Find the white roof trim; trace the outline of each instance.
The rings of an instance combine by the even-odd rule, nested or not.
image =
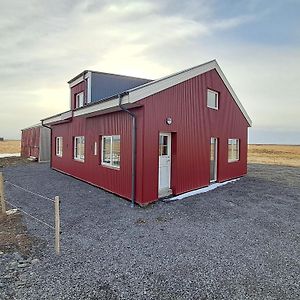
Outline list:
[[[252,126],[252,121],[251,119],[244,108],[240,101],[238,97],[235,93],[233,89],[225,76],[223,72],[216,61],[215,62],[216,66],[216,70],[220,76],[226,86],[231,94],[236,103],[246,119],[249,125]]]
[[[202,74],[215,69],[228,89],[236,103],[246,119],[249,125],[252,126],[252,122],[246,111],[239,100],[218,64],[215,59],[214,60],[198,66],[173,74],[126,91],[129,94],[122,97],[122,104],[131,104],[143,99],[149,96],[171,87],[178,84]],[[83,107],[78,109],[74,111],[73,115],[74,117],[92,113],[99,111],[102,111],[117,107],[119,106],[119,99],[117,96],[108,100],[97,102],[94,104]],[[60,121],[63,114],[58,116],[54,116],[44,120],[44,124],[47,124]],[[83,78],[78,78],[76,81],[72,82],[72,85],[78,84],[77,80],[83,80]],[[72,111],[69,112],[72,114]]]
[[[76,85],[83,81],[85,79],[91,78],[91,71],[87,71],[87,72],[79,77],[75,80],[70,83],[69,82],[69,87],[71,88]]]
[[[69,111],[62,113],[58,115],[53,116],[42,120],[42,123],[45,125],[53,123],[58,122],[71,118],[73,116],[72,111]]]
[[[39,127],[43,124],[41,123],[37,123],[39,124],[35,124],[31,126],[21,129],[21,131],[30,129],[34,128]]]
[[[146,84],[142,86],[134,88],[128,91],[129,93],[129,103],[133,103],[154,94],[178,84],[214,69],[216,70],[231,94],[236,103],[245,117],[250,126],[252,125],[252,122],[246,111],[239,100],[218,64],[215,60],[209,62],[178,73],[173,74]]]
[[[116,107],[120,106],[119,105],[119,98],[117,95],[116,97],[106,101],[101,102],[101,101],[89,106],[86,106],[77,110],[74,111],[74,117],[92,113]],[[128,95],[126,95],[122,97],[122,104],[127,104],[129,103],[129,99]]]

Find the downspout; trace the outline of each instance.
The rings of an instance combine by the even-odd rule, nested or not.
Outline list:
[[[52,129],[51,127],[44,124],[42,119],[42,126],[46,128],[50,129],[50,168],[52,168]]]
[[[126,93],[119,94],[119,106],[121,109],[122,110],[130,115],[132,119],[132,174],[131,193],[131,207],[133,208],[135,203],[135,199],[136,181],[136,115],[132,112],[124,107],[122,104],[122,98],[124,95],[128,95],[128,93],[124,92]]]

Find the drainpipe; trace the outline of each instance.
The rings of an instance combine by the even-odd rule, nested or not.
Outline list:
[[[135,201],[136,179],[136,115],[132,112],[124,107],[122,104],[122,97],[127,94],[128,96],[128,93],[121,93],[123,94],[119,94],[119,106],[122,110],[130,115],[132,119],[132,176],[131,195],[131,206],[133,209]]]
[[[51,127],[44,124],[42,119],[42,126],[46,128],[50,129],[50,168],[52,168],[52,129]]]

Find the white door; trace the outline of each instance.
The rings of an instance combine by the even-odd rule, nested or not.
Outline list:
[[[158,182],[159,189],[159,195],[160,197],[165,196],[171,193],[170,187],[171,179],[171,134],[169,133],[160,133],[159,140],[159,184]]]
[[[212,136],[210,144],[210,182],[215,182],[217,179],[217,138],[213,138]]]

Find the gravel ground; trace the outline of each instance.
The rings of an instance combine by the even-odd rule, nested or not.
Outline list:
[[[207,193],[181,200],[167,203],[162,201],[144,208],[131,208],[129,202],[102,190],[49,169],[48,164],[32,164],[5,168],[4,173],[6,179],[49,197],[60,195],[62,202],[62,253],[60,257],[55,255],[53,245],[53,231],[29,218],[25,218],[29,232],[40,240],[39,247],[29,260],[21,262],[24,266],[17,282],[1,277],[0,292],[2,299],[90,299],[300,299],[300,220],[299,216],[300,206],[300,168],[260,165],[249,165],[249,175],[236,182]],[[20,191],[6,184],[7,199],[46,222],[53,224],[53,206],[51,202]],[[2,275],[15,267],[11,264],[21,260],[3,253],[0,257],[2,264]]]

